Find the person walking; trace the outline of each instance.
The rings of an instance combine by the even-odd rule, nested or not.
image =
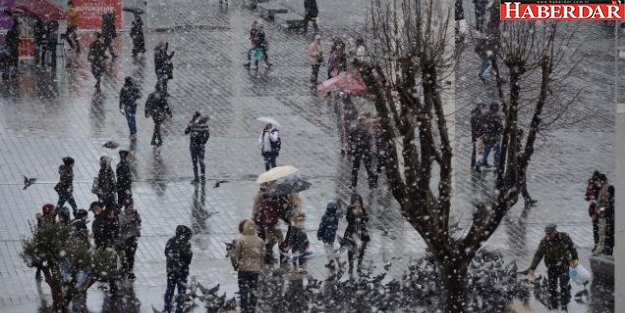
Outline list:
[[[132,39],[133,47],[131,52],[133,57],[137,57],[137,55],[145,53],[145,44],[143,28],[143,23],[142,19],[140,15],[135,13],[130,32],[130,36]]]
[[[280,245],[279,249],[280,251],[280,262],[281,266],[288,266],[288,252],[291,251],[292,255],[292,262],[293,262],[295,271],[301,272],[305,263],[305,256],[310,244],[304,226],[304,222],[305,218],[303,214],[293,216],[291,223],[288,226],[287,234],[286,234],[285,239]]]
[[[141,220],[139,212],[135,209],[133,200],[129,198],[123,203],[124,207],[124,211],[119,217],[120,232],[118,248],[121,253],[121,264],[122,274],[126,277],[134,280],[136,277],[133,271],[136,251],[138,244],[138,240],[141,235]]]
[[[119,237],[119,223],[114,209],[105,208],[102,212],[102,204],[98,203],[91,208],[97,216],[92,224],[92,231],[96,248],[107,248],[116,249]]]
[[[352,194],[350,201],[350,205],[347,209],[346,219],[347,221],[347,226],[345,230],[343,239],[348,249],[348,260],[349,266],[348,271],[351,276],[353,274],[354,258],[357,253],[357,259],[358,273],[360,273],[365,251],[370,238],[367,228],[368,221],[369,221],[367,212],[364,207],[362,197],[358,194]]]
[[[194,175],[193,184],[201,183],[205,183],[205,164],[204,160],[205,152],[205,146],[210,136],[208,123],[209,117],[207,116],[203,116],[198,112],[196,112],[185,130],[185,134],[190,134],[190,149],[192,164]]]
[[[125,78],[125,82],[120,92],[120,98],[119,105],[120,111],[126,118],[129,129],[130,135],[130,139],[136,139],[137,133],[136,113],[137,103],[136,101],[142,97],[140,90],[132,78],[129,76]]]
[[[265,253],[264,241],[255,233],[257,232],[255,223],[251,220],[243,220],[240,224],[239,228],[242,236],[236,241],[230,256],[232,265],[238,273],[238,280],[240,300],[240,308],[242,313],[254,313],[257,302],[256,290],[258,285],[259,274],[262,270],[263,260]]]
[[[104,62],[106,59],[104,41],[100,33],[96,32],[94,41],[90,45],[88,55],[88,60],[91,64],[91,71],[95,78],[96,82],[95,88],[99,91],[101,82],[101,77],[104,70]]]
[[[46,47],[43,58],[45,65],[46,56],[49,52],[50,62],[49,64],[52,69],[56,69],[57,61],[57,55],[58,35],[59,25],[56,20],[51,20],[46,22]]]
[[[312,21],[315,34],[319,31],[317,23],[318,12],[319,13],[317,4],[316,0],[304,0],[304,4],[305,14],[303,22],[302,21],[303,27],[303,34],[306,34],[308,29],[308,24],[311,20]]]
[[[606,174],[599,174],[597,178],[596,184],[598,188],[596,206],[596,213],[598,221],[598,243],[593,251],[593,255],[598,255],[602,254],[611,255],[613,254],[614,240],[614,221],[615,217],[614,206],[614,201],[615,191],[613,186],[609,184]]]
[[[268,69],[273,65],[269,62],[268,53],[268,46],[269,46],[264,29],[263,22],[258,20],[257,25],[257,29],[255,33],[255,38],[253,41],[255,44],[256,53],[262,53],[262,57]],[[255,58],[255,69],[258,69],[258,59]],[[260,50],[260,52],[257,51]]]
[[[65,36],[66,39],[71,48],[75,51],[76,54],[80,54],[80,44],[77,37],[78,21],[80,16],[80,12],[76,7],[73,1],[68,1],[67,22],[67,26]]]
[[[592,221],[593,229],[593,234],[594,246],[592,250],[595,251],[599,242],[599,213],[597,207],[597,199],[601,184],[599,182],[599,178],[601,174],[599,171],[595,170],[591,177],[588,181],[586,190],[585,195],[585,201],[589,202],[588,213]]]
[[[132,172],[130,168],[130,164],[131,156],[129,151],[125,150],[120,150],[119,153],[120,157],[120,161],[117,165],[116,170],[117,182],[117,186],[118,204],[121,208],[127,200],[132,200],[132,180],[133,182]]]
[[[21,32],[20,29],[20,23],[17,18],[13,18],[13,24],[9,31],[5,34],[5,47],[8,53],[9,58],[10,76],[15,77],[17,73],[19,60],[19,44]]]
[[[279,131],[278,129],[274,127],[272,123],[267,123],[265,127],[261,133],[259,140],[259,144],[261,145],[261,155],[263,156],[265,164],[265,170],[267,171],[277,166],[276,164],[276,160],[279,155],[279,152],[281,148],[281,141]]]
[[[243,65],[249,69],[251,62],[252,56],[255,52],[257,44],[256,43],[257,38],[256,34],[258,30],[258,21],[254,21],[252,25],[251,26],[249,34],[249,38],[251,45],[247,52],[247,60],[245,64]]]
[[[108,49],[112,59],[116,59],[116,55],[113,50],[112,43],[113,39],[117,36],[116,32],[115,19],[115,14],[112,12],[108,12],[102,15],[102,22],[101,33],[102,33],[105,50]]]
[[[364,115],[359,117],[357,126],[352,131],[350,135],[350,142],[352,146],[351,150],[353,158],[352,173],[352,187],[354,190],[357,186],[359,168],[362,160],[368,175],[369,187],[371,189],[377,188],[377,174],[373,167],[371,153],[372,137],[370,131],[370,127],[367,116]]]
[[[470,121],[471,129],[472,147],[471,164],[471,169],[472,171],[476,169],[477,143],[479,139],[483,140],[483,136],[485,132],[484,121],[484,115],[487,111],[486,104],[482,102],[478,102],[476,106],[471,112],[471,117]]]
[[[323,55],[321,41],[321,35],[316,35],[313,41],[309,46],[308,53],[309,62],[312,68],[311,79],[311,88],[315,88],[318,83],[318,75],[320,67],[323,62]]]
[[[484,146],[484,152],[482,160],[476,165],[476,171],[479,172],[482,166],[489,167],[488,162],[488,158],[491,151],[494,153],[494,160],[493,164],[496,170],[499,166],[500,154],[500,145],[504,129],[499,111],[499,104],[493,103],[489,106],[489,111],[484,116]]]
[[[45,42],[45,26],[43,21],[39,18],[34,22],[33,27],[34,49],[35,49],[34,54],[34,63],[37,67],[40,63],[45,65],[45,61],[44,56],[45,55],[44,51],[46,47]]]
[[[328,262],[325,266],[333,270],[338,262],[334,249],[333,244],[336,238],[336,233],[338,229],[339,218],[338,205],[336,202],[332,201],[327,204],[326,210],[324,214],[321,219],[318,229],[317,234],[317,239],[323,242],[326,255]]]
[[[541,241],[529,267],[529,276],[534,278],[536,269],[543,257],[547,270],[549,289],[549,309],[558,309],[558,281],[560,285],[560,292],[559,299],[560,308],[566,311],[570,299],[569,270],[569,266],[574,267],[579,264],[577,251],[573,242],[567,233],[557,231],[557,224],[548,224],[545,228],[545,236]]]
[[[66,202],[68,202],[72,208],[74,217],[77,209],[77,205],[73,196],[73,185],[74,173],[73,171],[75,160],[68,156],[62,159],[63,163],[59,168],[58,172],[60,177],[59,183],[56,184],[54,188],[57,193],[58,193],[59,197],[57,204],[55,208],[55,214],[59,209],[63,207]]]
[[[145,118],[153,118],[154,125],[153,136],[150,144],[157,147],[162,145],[162,141],[161,126],[164,121],[167,117],[171,118],[173,115],[168,103],[166,93],[163,85],[157,85],[156,90],[148,96],[145,106]]]
[[[105,209],[110,210],[117,212],[118,209],[117,204],[115,199],[117,187],[115,173],[111,166],[112,158],[108,156],[102,156],[100,159],[100,167],[97,178],[97,187],[95,190],[99,201],[104,205]]]
[[[347,66],[346,59],[344,53],[344,46],[337,46],[331,53],[327,63],[328,79],[330,79],[337,76],[341,73],[347,71]]]
[[[177,287],[178,293],[176,300],[176,308],[175,313],[182,313],[185,299],[184,298],[186,292],[189,269],[193,255],[190,240],[192,236],[192,231],[189,227],[182,225],[177,225],[175,236],[169,239],[167,243],[164,251],[166,258],[167,286],[164,298],[164,312],[171,313],[173,308],[173,303],[174,293]]]
[[[160,42],[158,46],[154,50],[154,56],[155,70],[157,78],[157,86],[161,85],[167,95],[167,90],[168,80],[173,78],[173,65],[172,61],[175,51],[173,51],[170,53],[167,51],[169,46],[167,42]]]

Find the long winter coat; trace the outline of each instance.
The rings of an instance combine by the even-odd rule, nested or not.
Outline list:
[[[122,161],[117,164],[116,172],[117,178],[117,192],[124,192],[128,190],[131,190],[132,186],[132,173],[129,166],[127,162]]]
[[[319,12],[316,0],[305,0],[304,3],[305,13],[308,18],[315,18],[317,17]]]
[[[338,205],[334,202],[330,202],[327,206],[325,213],[322,217],[317,233],[317,239],[325,243],[333,243],[335,240],[338,227],[339,219],[338,212]]]
[[[189,272],[189,267],[192,260],[193,254],[191,250],[191,245],[190,241],[192,232],[187,226],[179,225],[176,230],[176,235],[168,240],[165,249],[167,275],[171,277],[186,277]]]
[[[115,174],[111,166],[110,161],[111,163],[110,157],[102,157],[100,161],[100,169],[98,175],[98,195],[106,197],[114,197],[116,193],[117,189]]]
[[[162,122],[167,117],[172,117],[171,109],[168,104],[166,94],[156,91],[149,95],[145,105],[145,113],[146,117],[152,117],[155,122]]]

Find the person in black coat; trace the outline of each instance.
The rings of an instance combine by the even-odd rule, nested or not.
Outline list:
[[[37,19],[33,25],[33,29],[34,45],[35,50],[34,61],[35,65],[38,65],[40,62],[45,64],[45,59],[43,58],[44,54],[45,46],[45,27],[44,23],[41,19]]]
[[[116,37],[115,16],[114,12],[109,12],[102,15],[102,25],[101,29],[105,50],[108,49],[110,54],[113,59],[117,57],[116,56],[113,50],[112,43],[113,39]]]
[[[100,167],[97,178],[98,184],[98,188],[97,192],[98,200],[103,203],[106,209],[118,210],[117,204],[115,199],[116,195],[117,187],[115,173],[111,166],[112,158],[107,156],[102,156],[100,159]]]
[[[169,79],[173,79],[173,65],[172,60],[176,51],[172,51],[170,54],[168,51],[169,46],[167,42],[160,42],[158,46],[154,50],[154,56],[155,70],[157,78],[157,88],[159,85],[163,86],[163,90],[167,93],[167,87]]]
[[[46,22],[46,48],[42,57],[45,63],[46,56],[49,52],[50,60],[50,65],[54,70],[56,67],[57,59],[57,55],[58,33],[59,25],[57,21],[53,20]]]
[[[471,127],[472,145],[471,170],[474,170],[476,167],[476,144],[479,138],[483,136],[485,132],[484,127],[484,116],[486,108],[486,104],[481,102],[476,105],[476,106],[471,112],[471,116],[470,123]]]
[[[350,201],[350,205],[347,209],[346,218],[348,224],[345,230],[343,239],[346,246],[347,244],[348,252],[349,274],[353,274],[354,257],[358,252],[358,272],[360,272],[365,251],[370,238],[367,228],[368,220],[369,222],[368,215],[364,207],[362,197],[358,194],[353,194]]]
[[[334,268],[338,262],[335,254],[333,244],[336,238],[336,234],[338,229],[339,218],[338,205],[336,202],[329,202],[327,205],[326,210],[324,214],[321,219],[318,229],[317,234],[317,239],[323,242],[326,255],[328,259],[328,264],[325,266],[329,268]]]
[[[73,181],[74,177],[73,168],[75,163],[74,159],[69,156],[62,159],[63,165],[59,166],[59,170],[60,180],[54,188],[59,195],[59,199],[56,206],[55,212],[62,208],[67,201],[73,209],[73,214],[76,215],[77,205],[73,196]]]
[[[136,85],[134,81],[131,77],[126,77],[124,85],[120,92],[120,103],[119,101],[120,112],[125,115],[128,125],[130,133],[130,137],[132,140],[136,139],[137,127],[136,120],[136,116],[137,100],[141,98],[141,91]]]
[[[190,240],[192,236],[192,232],[189,227],[182,225],[178,225],[176,229],[176,235],[168,240],[165,249],[167,277],[167,286],[164,298],[164,312],[171,312],[173,307],[172,304],[174,294],[176,287],[178,290],[178,295],[176,303],[176,312],[182,312],[184,304],[184,296],[186,292],[187,279],[189,274],[189,268],[193,255]]]
[[[100,90],[101,77],[104,70],[104,61],[108,58],[105,54],[105,50],[104,41],[100,33],[96,32],[94,41],[90,45],[88,55],[88,60],[91,64],[91,69],[92,73],[96,79],[96,84],[95,86],[96,90]]]
[[[303,34],[307,33],[308,25],[308,24],[311,20],[313,22],[314,32],[318,32],[317,18],[319,13],[317,4],[316,0],[304,0],[305,16],[304,15],[303,26],[304,27]]]
[[[167,96],[163,85],[157,85],[156,91],[149,95],[145,105],[145,118],[152,118],[154,122],[154,129],[152,138],[151,145],[157,146],[161,146],[162,144],[161,125],[167,117],[172,118],[172,113],[167,101]]]
[[[119,234],[119,224],[116,215],[115,210],[106,208],[103,212],[101,203],[95,203],[91,209],[95,213],[95,218],[92,224],[92,231],[96,248],[116,248],[116,243],[118,242]]]
[[[359,167],[360,169],[361,160],[364,161],[364,165],[367,172],[369,184],[369,188],[373,189],[377,188],[377,174],[373,167],[371,152],[372,138],[368,122],[368,118],[365,116],[360,116],[358,122],[358,124],[355,129],[351,132],[350,136],[351,150],[353,158],[352,175],[352,188],[356,188],[357,186]]]
[[[87,222],[88,212],[83,209],[78,209],[74,215],[75,219],[71,223],[71,236],[72,236],[86,242],[90,241],[89,240],[89,232],[87,226]]]
[[[479,173],[481,167],[484,166],[489,167],[488,162],[488,158],[491,151],[494,153],[494,167],[498,168],[500,157],[500,146],[504,128],[502,122],[499,112],[499,105],[496,103],[492,103],[488,111],[484,116],[484,152],[483,159],[477,164],[476,169]]]
[[[205,152],[205,145],[210,136],[208,123],[209,117],[207,116],[203,116],[198,112],[196,112],[185,130],[185,134],[190,134],[190,147],[191,157],[193,165],[194,179],[191,183],[205,182],[205,164],[204,160]],[[199,173],[198,170],[198,163],[199,165]]]
[[[130,162],[131,156],[128,150],[120,150],[119,153],[120,157],[120,161],[117,165],[116,170],[117,181],[117,185],[118,203],[120,207],[124,204],[126,200],[132,200],[132,173],[130,167]]]
[[[140,53],[145,53],[145,43],[143,29],[143,22],[139,14],[134,14],[134,18],[130,32],[130,36],[132,39],[133,45],[132,52],[132,56],[135,57]]]
[[[20,30],[20,23],[18,19],[14,17],[13,21],[13,25],[10,30],[6,33],[5,40],[5,46],[7,50],[9,58],[9,64],[14,70],[13,75],[14,77],[17,70],[19,59],[19,38],[21,33]]]

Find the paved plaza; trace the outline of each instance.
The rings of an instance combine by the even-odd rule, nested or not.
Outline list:
[[[228,9],[219,6],[217,0],[148,0],[146,24],[146,57],[136,62],[130,58],[131,40],[125,31],[115,44],[121,53],[106,72],[101,93],[96,93],[85,52],[77,68],[66,70],[60,61],[57,73],[22,65],[19,81],[0,85],[0,217],[0,312],[34,312],[41,302],[40,292],[49,297],[48,286],[38,290],[33,271],[20,258],[21,240],[27,236],[35,215],[46,202],[56,203],[55,186],[62,157],[70,155],[75,159],[75,199],[83,209],[96,198],[90,191],[93,178],[98,172],[100,155],[108,154],[118,161],[117,151],[102,147],[109,139],[134,153],[134,199],[143,220],[135,270],[137,278],[133,288],[141,302],[141,312],[151,312],[151,306],[161,308],[165,283],[165,257],[162,250],[178,224],[188,225],[194,230],[191,276],[208,286],[219,283],[231,295],[236,289],[236,275],[225,256],[225,244],[238,236],[238,221],[250,217],[253,199],[258,187],[254,180],[264,169],[257,142],[260,129],[252,122],[258,116],[271,116],[280,122],[283,147],[278,160],[279,165],[292,164],[314,185],[303,194],[308,235],[314,255],[307,270],[318,279],[328,275],[322,244],[316,240],[316,231],[327,202],[337,198],[348,200],[351,165],[340,156],[334,109],[322,95],[310,89],[306,47],[312,38],[283,30],[271,23],[265,23],[272,69],[247,70],[242,66],[249,43],[248,30],[257,15],[232,0]],[[593,242],[584,194],[587,179],[596,166],[613,179],[614,110],[611,95],[613,54],[611,37],[597,22],[579,30],[584,40],[584,63],[573,76],[572,83],[581,92],[579,102],[564,116],[565,125],[543,131],[528,171],[528,190],[539,203],[521,218],[522,205],[518,204],[485,246],[500,250],[524,269],[543,235],[544,222],[556,222],[561,230],[569,233],[578,247],[583,265],[590,269],[588,258]],[[464,228],[470,224],[476,188],[469,169],[471,151],[469,113],[477,100],[496,100],[493,81],[484,85],[477,77],[479,58],[469,47],[456,74],[454,214]],[[391,267],[391,274],[402,274],[408,261],[424,255],[425,243],[400,214],[382,179],[380,191],[370,192],[361,176],[359,189],[371,214],[371,238],[364,264],[374,270],[397,255],[402,258]],[[153,90],[156,79],[151,49],[160,41],[167,41],[175,52],[174,77],[168,87],[174,117],[165,124],[164,146],[154,149],[150,144],[153,122],[138,115],[138,140],[131,146],[126,123],[118,108],[118,95],[126,75],[139,81],[143,94],[138,110],[142,114],[146,97]],[[330,37],[365,32],[368,6],[357,1],[318,0],[325,51],[329,51]],[[211,136],[207,145],[207,183],[203,188],[189,183],[192,178],[188,140],[183,131],[195,110],[210,115]],[[89,294],[89,308],[97,313],[102,308],[102,293],[93,287]],[[599,312],[604,307],[572,303],[569,312]],[[23,192],[23,175],[38,178],[37,183]],[[289,6],[302,12],[301,1],[289,1]],[[90,34],[82,34],[83,47],[91,41]],[[228,180],[217,189],[213,185],[218,180]]]

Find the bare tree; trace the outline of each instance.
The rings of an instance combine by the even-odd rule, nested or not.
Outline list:
[[[388,146],[386,173],[393,196],[399,203],[403,215],[422,237],[441,267],[446,294],[446,312],[465,312],[467,291],[466,284],[468,266],[479,248],[495,231],[505,215],[518,199],[520,178],[530,161],[537,133],[542,122],[541,117],[557,63],[563,56],[563,50],[558,48],[557,24],[513,23],[503,25],[501,44],[510,88],[505,104],[505,120],[502,144],[502,158],[496,173],[496,189],[493,196],[478,203],[469,231],[459,236],[450,234],[450,217],[452,193],[452,146],[442,97],[446,91],[445,77],[452,75],[458,55],[450,31],[453,3],[433,0],[373,0],[372,12],[373,32],[383,51],[374,65],[361,69],[362,76],[374,97],[376,109],[381,119],[382,134]],[[518,125],[521,88],[518,83],[530,68],[539,70],[539,94],[534,102],[524,104],[532,107],[531,123],[523,156],[518,158],[516,136]],[[501,90],[504,80],[500,77],[498,81]]]

